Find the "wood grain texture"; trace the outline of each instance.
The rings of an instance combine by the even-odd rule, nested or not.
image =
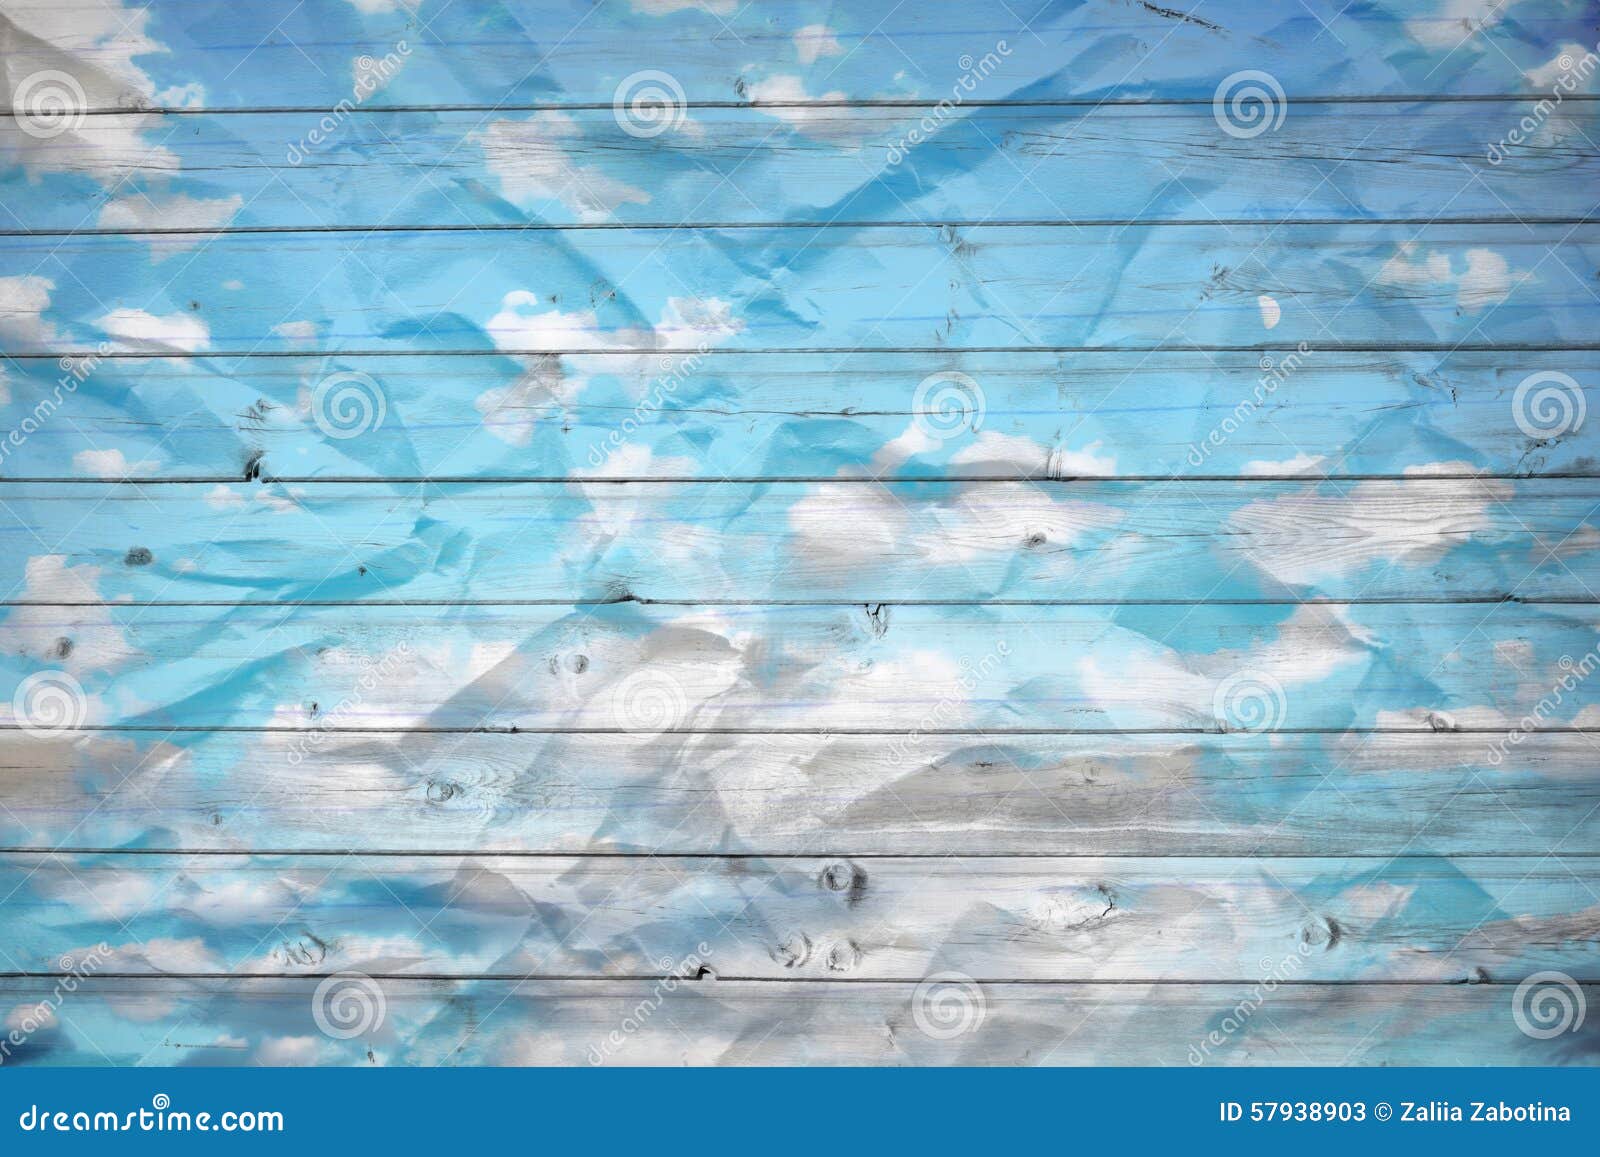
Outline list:
[[[657,734],[669,745],[704,730],[858,730],[912,733],[899,757],[909,764],[926,734],[941,732],[1188,730],[1478,730],[1489,746],[1512,730],[1593,727],[1600,681],[1579,677],[1596,667],[1594,606],[1385,604],[1319,605],[661,607],[618,604],[580,607],[396,606],[53,607],[13,608],[7,622],[17,652],[5,657],[0,692],[16,716],[26,713],[29,696],[65,674],[78,685],[76,710],[50,724],[151,729],[270,728],[265,749],[284,761],[340,730],[452,729],[594,730]]]
[[[0,276],[46,280],[54,326],[22,328],[12,338],[13,355],[135,347],[160,355],[285,350],[498,349],[525,354],[537,370],[561,350],[633,350],[655,355],[700,347],[825,349],[1286,346],[1315,348],[1591,345],[1599,309],[1592,287],[1600,264],[1600,225],[1349,225],[1072,226],[713,229],[453,233],[226,235],[175,248],[158,236],[7,237],[0,240]],[[1278,301],[1282,316],[1269,332],[1263,321],[1261,297]],[[128,309],[169,320],[153,329]]]
[[[317,146],[324,113],[165,117],[149,114],[96,116],[50,148],[52,165],[83,172],[99,162],[117,167],[127,187],[161,183],[184,170],[193,206],[158,220],[131,212],[136,198],[120,196],[94,216],[78,201],[24,197],[26,170],[0,185],[0,195],[14,191],[14,229],[489,226],[517,223],[658,224],[899,221],[1163,220],[1416,218],[1421,222],[1491,216],[1516,225],[1518,218],[1590,215],[1600,166],[1589,143],[1600,135],[1600,108],[1573,102],[1548,119],[1535,98],[1484,103],[1315,104],[1297,108],[1269,138],[1237,138],[1221,130],[1209,104],[978,107],[948,119],[934,106],[806,109],[803,133],[789,132],[771,110],[698,109],[681,129],[660,135],[633,136],[610,108],[562,113],[488,110],[390,113],[357,109]],[[1536,115],[1548,126],[1536,139],[1491,161],[1485,130]],[[930,114],[944,122],[936,133],[914,145],[908,138]]]
[[[542,103],[612,105],[619,82],[638,70],[669,69],[687,99],[741,102],[762,97],[761,82],[793,77],[807,100],[964,96],[968,100],[1026,95],[1073,99],[1211,99],[1220,78],[1240,69],[1269,70],[1296,97],[1324,94],[1466,94],[1540,91],[1526,72],[1545,64],[1563,41],[1589,42],[1591,28],[1581,8],[1530,7],[1511,20],[1463,17],[1426,0],[1389,0],[1343,9],[1208,3],[1196,12],[1164,5],[1056,0],[1029,8],[974,9],[960,0],[931,0],[914,8],[888,0],[862,0],[845,8],[819,10],[795,4],[727,5],[592,3],[587,0],[496,0],[428,15],[425,30],[405,7],[230,3],[226,0],[169,0],[158,7],[152,31],[172,56],[148,64],[157,77],[131,84],[113,49],[86,37],[69,42],[70,56],[18,36],[10,49],[33,69],[68,60],[94,70],[93,106],[114,109],[188,103],[227,108],[293,105],[328,108],[357,97],[355,64],[363,55],[380,59],[406,41],[405,66],[359,95],[372,105]],[[40,24],[39,12],[60,13],[68,26],[91,27],[102,10],[94,0],[8,0],[7,13],[23,30]],[[1010,52],[976,92],[957,89],[959,79],[1002,40]],[[822,18],[838,42],[838,52],[813,34],[809,61],[799,50],[804,31]],[[160,84],[204,80],[203,89],[160,100]],[[1473,34],[1496,32],[1493,48]]]
[[[374,981],[384,1000],[381,1024],[346,1040],[331,1039],[316,1027],[316,980],[206,980],[89,978],[71,994],[70,1014],[27,1040],[17,1059],[47,1064],[437,1064],[1186,1065],[1425,1065],[1444,1055],[1474,1065],[1593,1064],[1600,1053],[1600,1033],[1591,1017],[1576,1034],[1538,1041],[1517,1030],[1509,990],[1502,985],[1233,985],[983,984],[970,989],[875,983],[684,981],[669,990],[658,981]],[[0,997],[17,1006],[51,999],[58,980],[0,980]],[[1592,1004],[1600,986],[1583,989]]]
[[[1593,480],[1401,479],[1352,483],[1264,482],[879,482],[867,477],[809,482],[617,482],[600,477],[570,483],[0,484],[0,534],[21,549],[0,567],[7,602],[181,601],[656,600],[719,602],[834,600],[867,604],[924,601],[1061,601],[1523,598],[1592,599],[1600,588],[1600,534],[1590,520],[1600,506],[1600,484]]]
[[[1293,349],[1254,353],[729,354],[674,362],[670,376],[655,366],[642,381],[631,354],[586,358],[587,387],[575,398],[529,374],[518,359],[499,355],[101,360],[73,393],[70,422],[48,422],[0,459],[0,477],[20,480],[96,476],[92,453],[119,453],[135,478],[197,478],[236,483],[250,474],[297,479],[321,477],[556,478],[600,467],[646,477],[795,477],[849,470],[882,476],[1031,477],[1077,472],[1182,478],[1306,471],[1321,475],[1400,475],[1410,469],[1523,475],[1600,473],[1600,422],[1557,432],[1547,420],[1526,433],[1517,422],[1517,386],[1531,375],[1561,373],[1583,382],[1600,377],[1600,354],[1588,351],[1298,354]],[[926,410],[917,389],[932,373],[965,373],[982,393],[982,413],[950,437],[884,454]],[[338,438],[316,423],[315,385],[341,371],[370,377],[384,398],[385,418],[355,439]],[[62,372],[53,361],[12,361],[9,388],[22,405],[51,396]]]
[[[1600,735],[1534,731],[1516,742],[1483,733],[1144,735],[757,735],[325,733],[312,743],[246,733],[176,734],[112,731],[43,737],[0,731],[0,842],[9,847],[117,848],[247,853],[254,849],[344,851],[802,855],[822,847],[847,854],[953,855],[1340,856],[1600,854]]]
[[[459,977],[649,977],[668,974],[695,956],[722,978],[909,979],[951,970],[980,980],[1249,981],[1264,975],[1296,980],[1480,981],[1558,969],[1583,981],[1600,976],[1592,945],[1600,933],[1600,861],[1563,859],[1219,860],[808,857],[801,859],[626,857],[100,856],[9,855],[0,858],[0,915],[7,924],[6,966],[28,972],[59,972],[58,960],[110,945],[99,967],[117,973],[252,975],[349,972]]]
[[[1600,217],[1592,10],[1388,0],[1345,6],[1050,0],[1033,10],[900,0],[494,0],[466,3],[0,0],[0,735],[0,1061],[46,1064],[1600,1064],[1600,1018],[1530,1033],[1531,977],[1576,1010],[1600,992],[1600,488],[1587,392],[1600,370]]]

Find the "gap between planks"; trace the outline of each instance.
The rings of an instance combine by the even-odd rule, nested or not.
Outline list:
[[[510,222],[423,224],[353,224],[212,226],[207,228],[161,227],[131,229],[81,228],[0,229],[0,238],[194,236],[354,233],[373,234],[535,232],[824,229],[1001,228],[1264,227],[1275,229],[1298,226],[1388,226],[1473,225],[1513,227],[1538,225],[1575,226],[1600,223],[1600,217],[1587,215],[1476,215],[1423,217],[1169,218],[927,219],[881,220],[656,222],[634,223],[620,221],[568,223]]]
[[[469,357],[475,358],[636,356],[663,352],[657,347],[611,347],[531,348],[451,348],[447,349],[379,348],[211,351],[199,354],[171,349],[119,350],[75,349],[0,353],[0,357],[17,362],[66,359],[204,361],[349,357],[376,358]],[[696,352],[698,356],[926,355],[946,359],[969,354],[1063,354],[1272,353],[1299,350],[1300,342],[1286,342],[1225,345],[1172,343],[1099,345],[893,346],[712,347]],[[1317,343],[1314,350],[1325,353],[1483,353],[1600,352],[1600,342],[1423,342],[1375,343],[1335,341]]]
[[[926,982],[925,977],[826,977],[723,975],[702,979],[686,978],[670,973],[621,974],[612,976],[507,972],[490,972],[469,974],[420,972],[410,973],[365,972],[360,975],[375,981],[463,982],[544,982],[605,984],[655,982],[673,978],[684,984],[744,983],[786,985],[874,985],[915,987]],[[1213,987],[1257,985],[1261,977],[1180,979],[1150,978],[1063,980],[1046,978],[964,977],[976,984],[1002,986],[1087,987],[1102,985],[1125,987]],[[186,980],[229,982],[275,980],[315,981],[350,976],[348,971],[218,973],[214,972],[132,972],[94,971],[90,979],[146,982]],[[1320,980],[1278,979],[1277,985],[1314,989],[1347,987],[1362,988],[1396,988],[1517,987],[1522,981],[1492,979],[1440,980],[1398,978],[1354,979],[1337,978]],[[86,979],[82,972],[42,971],[0,971],[0,980]],[[1576,981],[1583,988],[1600,988],[1600,982]]]
[[[188,107],[149,105],[143,107],[99,106],[73,111],[83,116],[233,116],[303,114],[379,114],[453,112],[496,114],[521,112],[614,111],[614,102],[505,102],[390,105],[369,105],[354,109],[322,105]],[[1315,105],[1538,103],[1548,98],[1542,94],[1504,93],[1500,94],[1433,94],[1295,95],[1291,103]],[[1216,98],[1079,97],[1075,98],[975,99],[962,102],[968,108],[1067,108],[1212,106]],[[863,98],[838,100],[776,101],[687,100],[677,103],[688,112],[698,109],[727,109],[934,108],[940,103],[930,99]],[[1579,103],[1600,101],[1600,94],[1571,93],[1562,99]],[[15,109],[0,107],[0,119],[17,117]]]

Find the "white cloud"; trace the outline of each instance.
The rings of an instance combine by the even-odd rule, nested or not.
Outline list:
[[[486,168],[498,179],[503,196],[525,208],[542,201],[558,201],[585,222],[609,220],[618,207],[628,204],[648,204],[650,193],[609,176],[597,166],[583,162],[567,147],[570,142],[582,149],[582,128],[569,114],[544,110],[524,120],[503,119],[494,121],[471,138],[484,150]]]
[[[0,17],[0,41],[4,48],[5,68],[0,73],[5,105],[15,106],[20,86],[43,72],[69,75],[87,107],[135,108],[159,102],[155,84],[134,60],[169,51],[145,33],[151,15],[148,6],[124,7],[120,0],[109,0],[80,8],[45,0],[8,0]],[[30,174],[53,171],[84,172],[110,188],[130,168],[169,173],[178,170],[177,156],[163,147],[151,145],[139,137],[141,129],[158,127],[161,118],[130,115],[114,118],[88,118],[82,125],[42,139],[24,132],[16,118],[0,118],[0,152],[7,153]],[[199,90],[186,85],[178,91],[192,102]],[[60,85],[76,104],[77,92]]]
[[[1439,559],[1453,543],[1473,534],[1494,529],[1490,508],[1512,497],[1512,488],[1504,482],[1484,481],[1464,485],[1460,492],[1435,492],[1435,501],[1420,502],[1406,483],[1379,481],[1361,483],[1340,494],[1322,494],[1313,489],[1250,503],[1234,511],[1226,522],[1234,529],[1257,537],[1271,546],[1249,552],[1251,564],[1289,586],[1307,586],[1356,572],[1375,564],[1419,566]]]
[[[174,350],[192,353],[199,351],[209,345],[209,331],[203,320],[188,314],[153,315],[143,309],[116,309],[96,323],[101,330],[120,339],[130,348]]]
[[[197,199],[180,194],[157,202],[141,193],[107,203],[102,209],[98,222],[101,228],[130,230],[183,228],[201,230],[215,229],[228,223],[243,205],[243,198],[238,195],[215,199]],[[203,233],[147,237],[157,259],[193,248],[206,239]]]
[[[1591,50],[1576,42],[1568,42],[1560,47],[1554,57],[1543,65],[1525,71],[1524,75],[1530,84],[1539,88],[1553,90],[1566,78],[1571,78],[1562,86],[1564,91],[1573,91],[1579,88],[1588,89],[1592,87],[1596,73],[1591,66],[1586,75],[1577,68],[1591,55]]]
[[[75,453],[72,463],[77,471],[105,479],[119,479],[150,474],[160,465],[156,459],[147,459],[129,463],[120,449],[104,450],[86,450]]]
[[[499,310],[484,327],[498,349],[516,351],[526,371],[513,383],[485,391],[474,400],[489,433],[511,445],[527,445],[541,412],[553,404],[575,401],[593,374],[611,374],[635,385],[642,395],[653,377],[662,373],[662,353],[718,346],[741,331],[745,323],[733,315],[731,304],[719,298],[669,297],[655,326],[602,330],[594,311],[565,312],[551,307],[535,292],[520,290],[505,294]],[[615,350],[617,354],[569,354],[558,356],[554,351],[574,349]]]
[[[354,7],[365,15],[391,13],[402,10],[414,13],[421,6],[422,0],[346,0]]]
[[[860,137],[864,131],[858,121],[840,116],[836,108],[792,107],[765,107],[757,110],[764,114],[782,120],[796,131],[820,139],[830,140],[840,144],[851,143]],[[837,102],[847,99],[847,94],[836,89],[814,97],[806,91],[802,79],[796,75],[779,74],[748,85],[747,94],[749,100],[756,103]]]
[[[910,566],[972,561],[987,555],[1014,556],[1020,543],[1034,538],[1056,550],[1073,545],[1086,533],[1116,525],[1125,516],[1117,508],[1084,502],[1054,500],[1041,488],[1018,482],[964,488],[933,501],[910,503],[879,487],[815,489],[791,505],[787,518],[795,540],[793,550],[810,561],[833,560],[844,566]]]
[[[1506,0],[1446,0],[1441,9],[1433,15],[1406,21],[1405,28],[1409,35],[1420,44],[1433,49],[1452,50],[1479,32],[1497,25],[1510,5]]]
[[[840,56],[844,52],[833,30],[821,23],[804,26],[793,35],[799,61],[805,64],[811,64],[821,57]]]
[[[1454,286],[1458,305],[1465,310],[1474,313],[1505,300],[1512,287],[1512,272],[1506,258],[1493,250],[1477,248],[1466,251],[1466,268],[1457,273],[1448,254],[1437,251],[1422,253],[1414,240],[1400,244],[1398,251],[1381,267],[1376,279],[1377,283],[1419,290],[1442,289]]]
[[[111,669],[139,652],[127,640],[112,614],[98,585],[101,569],[91,565],[69,566],[66,555],[52,554],[30,557],[25,566],[25,587],[21,598],[30,604],[59,603],[77,604],[65,618],[58,607],[38,605],[17,605],[4,617],[4,628],[14,648],[31,657],[43,658],[77,676],[89,671]],[[69,644],[63,655],[63,639]]]
[[[280,323],[272,327],[270,332],[274,335],[283,337],[293,340],[311,341],[316,339],[318,332],[316,323],[308,320],[293,320]]]
[[[740,0],[632,0],[634,10],[653,15],[664,15],[686,10],[697,10],[720,15],[728,15],[734,13]]]
[[[55,328],[43,320],[42,312],[49,307],[51,294],[56,285],[50,279],[33,275],[0,278],[0,337],[21,344],[43,346],[52,344],[59,340]]]
[[[1242,474],[1249,475],[1307,474],[1317,472],[1318,467],[1326,460],[1323,455],[1310,455],[1298,453],[1292,457],[1282,460],[1253,460],[1246,462],[1242,468]]]
[[[1458,281],[1458,303],[1469,312],[1477,312],[1490,305],[1498,304],[1508,296],[1511,288],[1510,267],[1505,257],[1491,250],[1478,248],[1466,251],[1467,268]]]
[[[1295,726],[1294,689],[1319,681],[1346,665],[1360,661],[1368,651],[1360,633],[1344,620],[1342,610],[1319,605],[1298,607],[1278,628],[1273,638],[1255,647],[1200,653],[1182,651],[1130,629],[1113,626],[1093,642],[1091,653],[1078,661],[1077,672],[1084,694],[1104,715],[1109,726],[1146,727],[1172,723],[1174,715],[1188,725],[1209,726],[1230,720],[1217,720],[1217,688],[1243,672],[1266,688],[1275,684],[1285,692],[1282,710],[1269,705],[1275,726]]]

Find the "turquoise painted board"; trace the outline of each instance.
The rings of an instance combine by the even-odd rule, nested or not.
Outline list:
[[[0,844],[0,1064],[1600,1064],[1600,611],[1600,444],[1587,393],[1600,379],[1600,31],[1589,3],[1158,4],[1076,0],[1031,6],[707,0],[0,1]]]

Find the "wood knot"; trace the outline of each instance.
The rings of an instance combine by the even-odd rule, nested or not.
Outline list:
[[[825,866],[819,876],[819,884],[827,890],[845,895],[849,904],[853,905],[859,902],[865,892],[867,877],[865,872],[858,866],[844,860],[837,860]]]
[[[804,964],[810,957],[812,949],[811,941],[805,934],[798,932],[790,932],[769,953],[773,961],[786,968],[794,968]]]
[[[125,565],[132,567],[141,567],[150,565],[155,558],[149,548],[136,546],[129,549],[124,558]]]
[[[463,789],[458,785],[452,782],[430,780],[427,785],[427,797],[430,802],[441,803],[449,800],[461,793]]]
[[[847,939],[833,943],[827,955],[826,964],[830,972],[849,972],[857,966],[863,954],[858,946],[852,941]]]

